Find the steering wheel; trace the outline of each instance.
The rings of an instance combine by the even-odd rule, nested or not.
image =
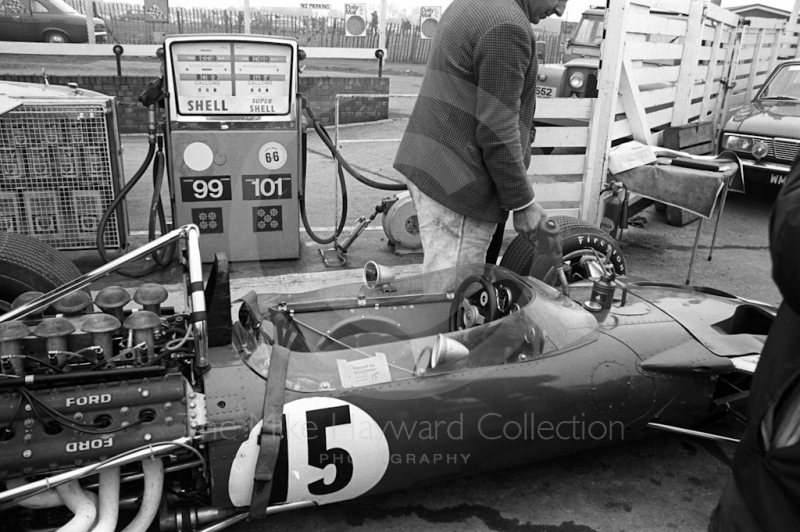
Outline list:
[[[497,299],[494,288],[488,279],[482,275],[475,274],[469,276],[459,285],[454,294],[454,298],[451,304],[450,313],[449,328],[451,332],[459,330],[462,323],[463,325],[466,315],[474,325],[478,323],[474,321],[478,316],[477,307],[473,305],[464,297],[467,289],[474,283],[480,283],[487,296],[488,301],[484,306],[488,311],[488,316],[486,316],[483,323],[487,323],[496,319],[498,314]]]

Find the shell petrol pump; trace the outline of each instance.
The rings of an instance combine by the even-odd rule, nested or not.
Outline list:
[[[298,198],[302,168],[302,105],[298,98],[298,47],[295,39],[250,35],[178,35],[166,37],[164,44],[166,100],[166,140],[169,159],[167,167],[175,226],[192,223],[200,227],[201,257],[204,262],[212,261],[216,252],[225,252],[231,261],[284,259],[299,257],[299,213]]]

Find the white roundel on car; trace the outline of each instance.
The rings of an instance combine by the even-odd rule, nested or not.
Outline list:
[[[288,478],[274,478],[273,493],[277,483],[286,482],[286,502],[313,501],[324,504],[352,499],[366,493],[380,481],[388,466],[390,457],[388,443],[382,429],[372,417],[359,407],[339,399],[323,397],[311,397],[290,402],[284,406],[285,425],[284,429],[287,451]],[[234,506],[246,506],[250,504],[254,482],[253,478],[259,450],[258,443],[262,422],[259,422],[252,430],[247,440],[240,446],[229,473],[228,491]]]

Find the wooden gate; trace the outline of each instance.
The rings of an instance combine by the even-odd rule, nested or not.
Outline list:
[[[797,26],[770,19],[750,19],[746,26],[738,15],[712,4],[704,5],[703,0],[621,0],[609,3],[605,20],[605,38],[601,46],[601,67],[598,73],[598,98],[540,100],[537,104],[536,121],[569,120],[570,126],[538,127],[534,148],[554,149],[551,155],[533,155],[528,173],[538,199],[550,213],[576,215],[591,223],[600,224],[599,193],[606,179],[608,165],[607,156],[612,144],[632,139],[649,145],[662,146],[664,128],[700,121],[712,121],[717,131],[730,111],[750,100],[774,67],[786,55],[794,57],[798,52]],[[792,19],[797,20],[797,6]]]

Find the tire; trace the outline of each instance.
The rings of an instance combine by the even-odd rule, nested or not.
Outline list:
[[[581,256],[579,252],[593,250],[605,256],[610,251],[610,258],[616,275],[624,275],[627,271],[624,255],[618,243],[604,231],[583,221],[567,216],[555,216],[551,218],[559,225],[562,244],[562,251],[566,261],[570,254],[575,254],[575,264]],[[551,268],[544,257],[536,256],[534,245],[527,239],[521,236],[517,236],[508,247],[502,258],[500,265],[522,276],[530,275],[545,282],[551,281]]]
[[[46,293],[82,275],[78,268],[60,252],[48,245],[32,237],[15,233],[0,232],[0,312],[7,311],[16,297],[27,291],[38,291]]]
[[[44,42],[49,43],[55,43],[60,44],[69,42],[65,34],[57,31],[50,31],[45,34]]]

